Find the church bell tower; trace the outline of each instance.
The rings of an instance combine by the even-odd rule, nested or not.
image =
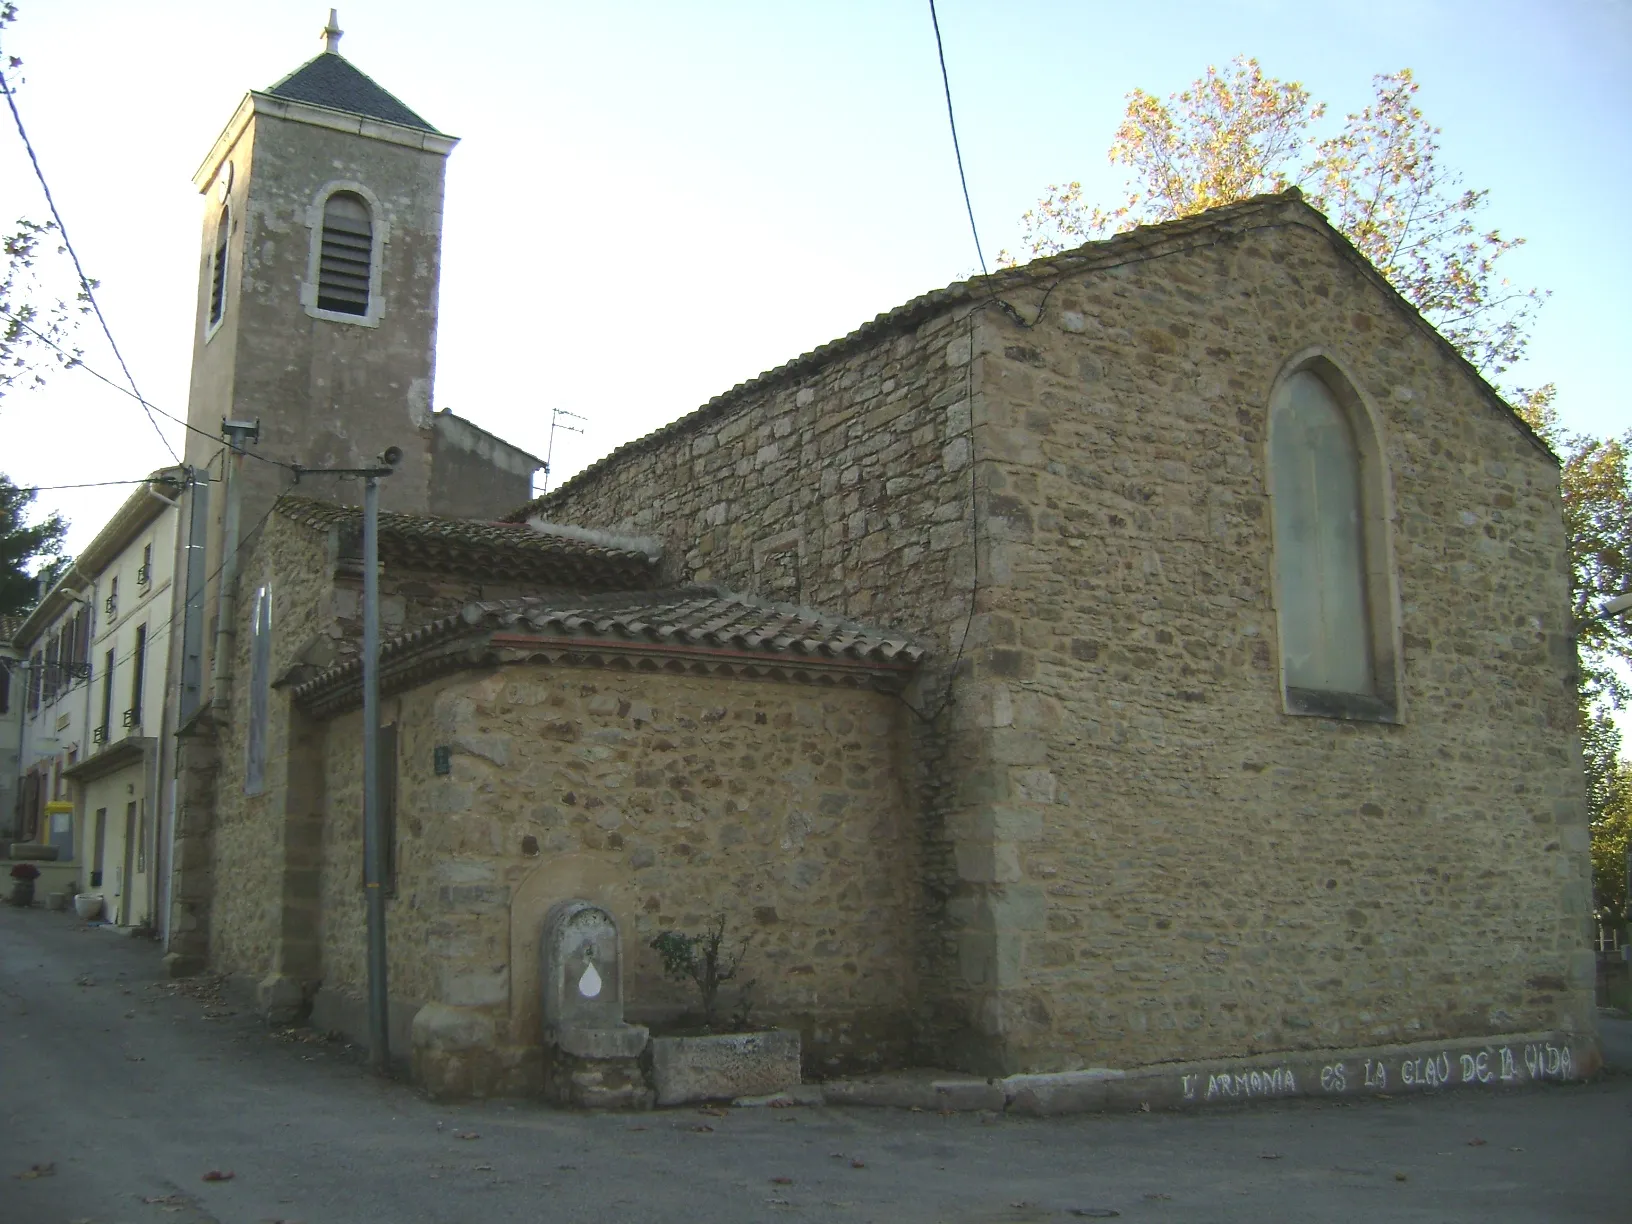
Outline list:
[[[202,468],[218,453],[222,418],[260,422],[256,454],[309,467],[361,467],[392,445],[404,452],[396,473],[381,484],[384,508],[420,512],[430,508],[433,364],[437,313],[445,159],[456,144],[339,53],[341,33],[332,9],[321,53],[267,89],[248,93],[193,178],[205,198],[188,418],[187,462]],[[293,481],[288,469],[252,461],[242,464],[242,521],[247,529]],[[344,501],[361,500],[357,482],[328,479],[302,483],[303,494]]]

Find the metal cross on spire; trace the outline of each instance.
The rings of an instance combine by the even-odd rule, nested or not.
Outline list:
[[[344,32],[338,27],[337,9],[331,8],[327,25],[321,32],[325,42],[325,52],[338,54],[339,42]]]

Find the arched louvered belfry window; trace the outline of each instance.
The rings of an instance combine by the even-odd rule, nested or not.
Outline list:
[[[373,227],[369,207],[362,197],[352,191],[338,191],[329,196],[324,206],[317,277],[317,306],[322,310],[364,317],[369,313],[373,246]]]
[[[1269,458],[1278,614],[1285,707],[1291,713],[1393,721],[1396,713],[1391,587],[1382,504],[1380,449],[1368,416],[1336,372],[1318,364],[1298,369],[1280,382],[1271,401]]]
[[[213,328],[219,324],[224,316],[226,301],[226,282],[228,249],[230,230],[230,209],[223,207],[219,216],[212,259],[210,284],[209,327]]]

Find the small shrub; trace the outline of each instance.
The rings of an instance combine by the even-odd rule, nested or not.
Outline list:
[[[665,973],[674,980],[691,982],[698,988],[701,998],[704,1024],[709,1030],[715,1027],[720,987],[735,979],[752,941],[752,935],[742,940],[733,951],[726,949],[726,918],[722,912],[709,929],[695,936],[675,931],[663,931],[649,943],[662,959]],[[755,982],[749,980],[743,985],[732,1024],[739,1028],[746,1027],[751,1006],[750,993]]]

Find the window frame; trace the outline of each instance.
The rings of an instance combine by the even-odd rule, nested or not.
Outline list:
[[[249,627],[248,707],[245,728],[245,756],[244,795],[264,795],[268,789],[266,773],[269,757],[271,658],[273,624],[271,586],[269,582],[258,587],[251,603]]]
[[[307,273],[300,289],[300,301],[307,315],[316,319],[365,327],[378,327],[384,311],[383,277],[382,272],[390,227],[378,197],[364,185],[352,180],[330,180],[319,189],[307,211],[306,221],[309,232]],[[370,214],[371,240],[368,309],[361,315],[324,309],[318,305],[319,282],[324,215],[330,197],[340,193],[356,194],[367,206]]]
[[[206,343],[220,330],[228,315],[228,279],[230,275],[230,253],[232,237],[232,207],[230,201],[221,204],[210,249],[209,273],[206,285],[206,307],[204,339]],[[217,285],[219,285],[219,313],[217,309]]]
[[[1313,346],[1296,353],[1278,372],[1267,395],[1263,447],[1266,497],[1269,503],[1266,522],[1271,541],[1271,586],[1276,628],[1277,675],[1284,715],[1394,724],[1405,722],[1401,607],[1393,545],[1393,527],[1396,516],[1381,416],[1342,362],[1323,346]],[[1312,373],[1321,381],[1347,419],[1357,452],[1366,620],[1371,651],[1372,693],[1352,693],[1304,688],[1288,684],[1282,619],[1288,602],[1282,591],[1282,544],[1275,529],[1274,409],[1288,380],[1299,373]]]

